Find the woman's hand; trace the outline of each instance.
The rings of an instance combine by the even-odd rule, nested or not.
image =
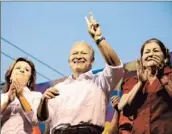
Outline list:
[[[13,81],[15,89],[16,89],[16,96],[19,97],[23,96],[23,90],[25,85],[20,81],[18,79],[14,79]]]
[[[117,111],[119,111],[118,106],[118,105],[120,98],[119,96],[112,96],[111,99],[112,107]]]
[[[136,66],[138,79],[139,81],[144,82],[147,80],[148,80],[148,71],[146,68],[145,70],[140,60],[137,60],[136,62]]]
[[[14,101],[16,96],[16,90],[13,83],[11,83],[8,93],[8,103],[10,103]]]

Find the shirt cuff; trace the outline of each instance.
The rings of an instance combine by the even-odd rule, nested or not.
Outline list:
[[[124,66],[121,60],[120,61],[120,65],[116,66],[108,65],[106,62],[105,67],[106,68],[114,69],[119,68],[123,68]]]

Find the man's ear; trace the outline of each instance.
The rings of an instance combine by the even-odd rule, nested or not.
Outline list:
[[[93,56],[91,63],[92,66],[95,60],[95,58]]]
[[[70,59],[68,59],[68,64],[71,69]]]

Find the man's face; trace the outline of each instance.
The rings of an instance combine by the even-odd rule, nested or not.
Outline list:
[[[143,66],[148,67],[155,66],[159,67],[162,66],[163,62],[164,64],[164,55],[161,49],[158,44],[157,44],[153,42],[146,44],[146,46],[144,48],[142,58]],[[158,62],[157,64],[156,59],[161,59],[159,60],[160,62],[159,64]]]
[[[92,66],[93,60],[93,56],[88,45],[83,43],[79,43],[81,44],[76,44],[72,49],[70,53],[69,62],[69,64],[72,70],[72,72],[83,73],[84,73],[90,70]]]

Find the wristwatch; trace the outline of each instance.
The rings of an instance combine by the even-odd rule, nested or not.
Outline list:
[[[103,40],[104,40],[106,39],[102,36],[101,38],[96,40],[96,44],[99,45],[99,43]]]

